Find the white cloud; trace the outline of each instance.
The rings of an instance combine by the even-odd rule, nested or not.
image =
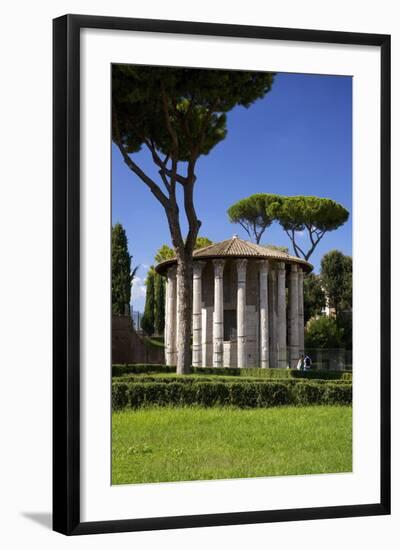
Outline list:
[[[139,299],[145,297],[146,293],[146,287],[144,283],[145,279],[139,276],[135,276],[132,282],[131,293],[131,300]]]

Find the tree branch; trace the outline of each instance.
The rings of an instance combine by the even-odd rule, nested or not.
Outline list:
[[[167,163],[170,158],[170,154],[167,154],[165,159],[163,162],[158,154],[154,144],[150,144],[149,142],[145,140],[145,143],[152,155],[153,160],[160,169],[160,174],[162,170],[162,172],[169,177],[172,177],[172,170],[167,168]],[[187,178],[181,175],[176,172],[174,175],[176,181],[177,181],[183,185],[187,183]]]
[[[257,236],[257,243],[258,245],[260,241],[262,236],[264,233],[266,229],[266,226],[264,226],[259,232]]]
[[[245,223],[239,220],[238,221],[239,225],[243,226],[242,227],[247,233],[251,241],[251,235],[250,230],[245,224]]]
[[[163,81],[161,83],[161,91],[163,108],[165,120],[167,128],[172,140],[174,148],[175,155],[179,154],[178,153],[179,147],[178,139],[175,131],[172,126],[169,113],[168,100],[166,95],[165,88]]]
[[[131,159],[121,143],[116,143],[123,157],[125,164],[145,183],[153,194],[166,210],[168,207],[168,197],[164,194],[160,188],[150,177],[146,175],[136,163]]]
[[[312,245],[310,249],[309,249],[305,255],[303,252],[304,258],[307,262],[308,260],[312,254],[319,242],[322,238],[326,232],[327,231],[319,231],[316,229],[313,230],[311,226],[306,226],[308,230],[309,234],[309,237]],[[316,234],[317,238],[314,241],[313,234]]]
[[[295,236],[295,230],[291,229],[291,233],[290,235],[289,230],[284,229],[290,240],[291,240],[296,257],[301,257],[301,255],[302,255],[304,259],[306,255],[299,245],[296,243]]]
[[[141,169],[130,157],[126,151],[122,143],[118,122],[116,114],[116,109],[114,103],[112,106],[112,122],[113,126],[116,136],[115,142],[121,153],[125,163],[148,187],[153,194],[166,210],[168,206],[168,198],[162,191],[158,185],[148,176]]]

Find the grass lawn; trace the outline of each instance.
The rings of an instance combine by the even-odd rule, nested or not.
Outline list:
[[[114,412],[112,416],[112,483],[116,484],[255,477],[302,474],[347,472],[352,470],[352,408],[347,406],[314,406],[310,407],[280,407],[260,409],[198,408],[152,408]]]

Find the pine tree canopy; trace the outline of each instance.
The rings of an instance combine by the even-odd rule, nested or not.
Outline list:
[[[187,161],[196,156],[208,154],[213,147],[226,136],[226,113],[238,105],[248,107],[257,99],[262,97],[271,89],[274,74],[261,72],[232,71],[125,65],[113,65],[113,140],[122,144],[127,153],[138,152],[147,141],[158,151],[171,157],[174,152],[178,161]]]
[[[336,229],[345,223],[349,216],[349,212],[340,204],[331,199],[311,196],[287,196],[265,193],[260,193],[240,200],[228,209],[228,217],[231,222],[240,224],[252,240],[253,238],[258,245],[264,232],[275,220],[280,224],[291,241],[295,255],[308,260],[325,233]],[[308,249],[303,249],[298,242],[296,233],[306,231],[310,242]]]
[[[261,193],[240,200],[228,209],[228,217],[230,222],[240,224],[247,233],[250,239],[254,239],[257,244],[259,244],[264,231],[270,226],[275,219],[273,205],[280,199],[280,195]]]

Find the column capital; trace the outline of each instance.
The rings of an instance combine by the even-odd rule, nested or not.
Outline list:
[[[257,263],[259,266],[259,268],[260,272],[264,272],[268,273],[270,268],[270,264],[268,260],[266,259],[261,259],[263,260],[258,260]]]
[[[206,262],[204,261],[196,261],[194,262],[193,263],[193,275],[198,277],[201,276],[203,270],[206,264]]]
[[[168,278],[174,278],[176,275],[177,271],[177,267],[174,265],[170,267],[169,267],[167,271],[167,274]]]
[[[276,265],[277,270],[281,272],[281,271],[285,271],[285,262],[277,262]]]
[[[217,277],[222,277],[223,273],[224,266],[225,264],[225,260],[221,259],[215,259],[213,260],[214,270],[214,275]]]
[[[237,259],[235,261],[237,269],[238,277],[241,278],[245,278],[246,274],[247,262],[249,261],[246,259]]]
[[[290,266],[289,279],[297,280],[299,273],[297,269],[297,264],[293,264]]]

